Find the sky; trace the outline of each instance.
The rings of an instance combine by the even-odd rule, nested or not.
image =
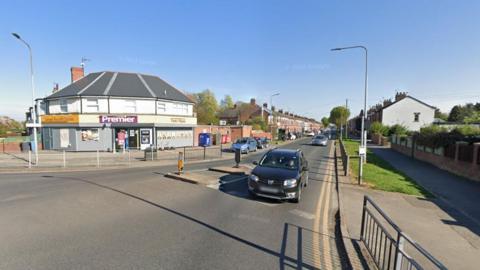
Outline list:
[[[79,65],[83,56],[91,60],[86,63],[86,73],[106,70],[136,72],[157,75],[177,88],[187,92],[197,92],[211,88],[219,101],[227,94],[238,100],[248,101],[254,97],[259,102],[269,102],[272,94],[281,93],[272,99],[275,106],[294,113],[319,119],[329,115],[330,108],[348,103],[353,115],[358,114],[363,106],[365,60],[363,50],[332,52],[330,48],[357,45],[368,47],[368,107],[384,99],[393,97],[399,89],[447,113],[453,105],[480,101],[480,1],[407,0],[403,1],[301,1],[295,0],[179,1],[2,1],[0,9],[0,114],[21,120],[31,101],[28,52],[25,46],[11,36],[12,31],[18,33],[32,46],[37,99],[50,94],[55,82],[64,87],[70,83],[70,67]]]

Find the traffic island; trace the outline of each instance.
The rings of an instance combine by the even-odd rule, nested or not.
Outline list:
[[[208,169],[211,171],[214,171],[224,173],[240,175],[247,175],[251,173],[252,168],[246,166],[242,166],[234,167],[236,166],[231,167],[225,166],[220,166],[216,167],[212,167]]]
[[[218,184],[219,180],[219,176],[213,176],[209,174],[202,173],[188,172],[184,172],[180,174],[177,172],[173,172],[175,173],[166,173],[165,177],[190,183],[195,184],[201,185],[205,186]]]

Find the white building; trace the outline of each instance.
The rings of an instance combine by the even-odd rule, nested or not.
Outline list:
[[[421,127],[429,125],[434,122],[435,107],[434,107],[423,102],[404,93],[397,93],[394,102],[388,102],[384,103],[384,106],[379,106],[373,109],[369,110],[368,115],[369,124],[375,121],[378,121],[385,125],[391,126],[397,124],[405,126],[408,130],[415,131],[419,131]]]
[[[150,146],[163,147],[177,147],[193,145],[193,129],[196,125],[197,121],[193,111],[193,102],[183,93],[156,76],[135,73],[115,72],[108,71],[91,73],[83,78],[83,68],[79,77],[77,68],[72,68],[72,84],[50,95],[42,100],[43,108],[40,119],[42,127],[42,137],[44,149],[62,149],[74,151],[90,151],[94,150],[109,151],[125,148],[133,148],[144,149]]]

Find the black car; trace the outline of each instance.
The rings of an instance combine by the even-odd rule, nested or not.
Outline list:
[[[251,195],[283,200],[290,200],[297,203],[300,201],[302,189],[308,185],[308,163],[301,150],[283,149],[272,149],[265,154],[258,163],[254,162],[256,166],[249,177],[248,182],[248,190]]]

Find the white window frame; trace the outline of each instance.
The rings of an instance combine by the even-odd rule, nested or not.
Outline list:
[[[124,106],[126,114],[127,113],[136,113],[137,111],[137,104],[136,100],[125,100]]]
[[[60,99],[59,103],[60,105],[60,112],[63,113],[68,113],[68,99]]]
[[[188,105],[183,103],[175,103],[174,105],[175,113],[179,115],[187,115],[188,113]]]
[[[157,102],[157,113],[166,113],[166,103],[164,102]]]
[[[86,100],[86,104],[87,112],[99,112],[100,106],[99,107],[99,102],[98,98],[87,98]]]

